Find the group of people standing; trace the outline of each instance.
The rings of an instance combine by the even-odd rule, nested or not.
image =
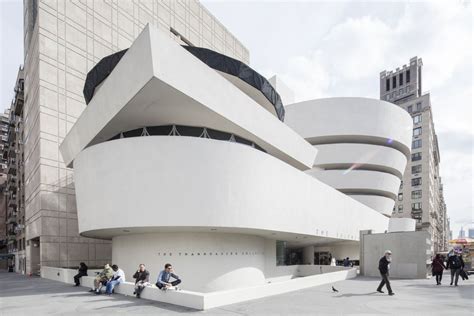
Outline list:
[[[450,285],[452,286],[454,280],[454,286],[458,286],[458,281],[460,274],[463,278],[468,278],[464,270],[465,264],[462,257],[461,253],[452,251],[448,256],[446,266],[444,263],[444,258],[439,254],[436,255],[432,262],[432,274],[436,277],[436,281],[437,285],[441,285],[441,282],[444,270],[450,269],[451,273],[451,280]]]
[[[439,254],[436,255],[432,262],[432,275],[436,277],[436,284],[440,286],[444,270],[450,269],[451,273],[451,280],[450,285],[458,286],[458,281],[460,274],[463,279],[468,279],[467,273],[464,270],[465,264],[462,257],[462,253],[454,251],[448,254],[447,264],[445,265],[443,257]],[[389,295],[394,296],[389,279],[390,264],[392,260],[392,253],[390,250],[386,250],[383,257],[379,261],[379,269],[382,279],[377,289],[377,292],[384,293],[382,290],[385,285]]]
[[[111,295],[113,293],[114,287],[125,281],[125,272],[115,264],[111,266],[107,263],[101,272],[97,274],[94,280],[94,287],[89,291],[97,294],[101,294],[101,288],[105,285],[107,295]],[[162,271],[159,273],[157,281],[155,284],[159,289],[164,290],[173,289],[178,290],[177,285],[181,283],[181,279],[174,273],[172,265],[167,263]],[[140,298],[142,291],[147,287],[152,285],[149,281],[150,273],[146,269],[144,264],[140,264],[137,270],[132,277],[135,279],[135,286],[133,294],[138,298]],[[80,278],[83,276],[87,276],[88,267],[82,261],[78,270],[78,274],[74,276],[74,281],[76,286],[80,286]],[[175,281],[170,281],[172,277]]]

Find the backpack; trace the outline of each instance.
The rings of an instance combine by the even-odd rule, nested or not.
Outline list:
[[[456,255],[449,257],[450,268],[455,269],[461,268],[461,263],[460,258]]]

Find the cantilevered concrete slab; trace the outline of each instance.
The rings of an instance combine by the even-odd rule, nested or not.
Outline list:
[[[192,126],[203,126],[235,134],[251,141],[264,149],[267,153],[280,159],[301,170],[310,169],[318,152],[300,136],[227,79],[192,55],[185,49],[155,28],[147,26],[122,58],[112,72],[95,92],[88,106],[71,129],[60,147],[66,165],[71,166],[78,153],[87,147],[106,141],[118,133],[146,126],[177,124]]]

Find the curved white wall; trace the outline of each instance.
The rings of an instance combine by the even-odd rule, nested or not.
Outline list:
[[[314,147],[318,149],[318,154],[313,166],[321,168],[330,169],[334,168],[341,169],[348,169],[351,167],[369,169],[377,171],[381,171],[393,174],[401,179],[405,170],[407,159],[403,153],[395,149],[389,147],[376,145],[366,144],[342,143],[335,144],[315,145]]]
[[[313,100],[292,104],[286,107],[286,123],[294,129],[319,151],[311,170],[306,172],[327,184],[349,195],[358,201],[387,216],[391,215],[394,203],[410,152],[411,142],[412,121],[410,115],[406,111],[395,105],[384,101],[364,98],[332,98]]]
[[[273,238],[272,232],[284,232],[289,234],[343,238],[357,240],[360,230],[365,228],[384,231],[388,223],[385,217],[280,160],[246,145],[193,137],[150,136],[121,139],[102,143],[88,148],[81,152],[75,161],[75,183],[77,199],[79,230],[84,236],[108,238],[121,234],[125,227],[133,232],[184,231],[208,231],[217,227],[220,231],[259,234]],[[139,210],[138,216],[130,216]]]
[[[381,196],[373,195],[353,194],[347,193],[347,195],[356,200],[372,208],[389,217],[391,216],[395,202],[392,198]]]
[[[274,157],[246,145],[202,138],[169,136],[148,136],[119,139],[98,144],[83,150],[75,160],[75,182],[79,229],[82,236],[113,239],[113,261],[131,271],[141,262],[158,269],[169,260],[180,271],[185,271],[186,283],[182,288],[211,291],[263,283],[263,259],[266,253],[260,254],[264,239],[283,240],[297,244],[302,241],[308,243],[343,240],[358,241],[360,230],[371,229],[377,232],[384,232],[389,224],[386,217]],[[238,253],[230,264],[225,256],[214,258],[211,271],[199,272],[210,262],[197,257],[175,256],[176,252],[193,251],[198,252],[223,251]],[[173,256],[157,256],[164,252],[173,252]],[[250,258],[247,252],[255,253]],[[269,262],[275,262],[275,256]]]
[[[382,172],[366,170],[360,170],[356,169],[351,171],[343,170],[312,170],[305,172],[315,177],[328,185],[346,193],[364,193],[385,196],[395,200],[401,180],[397,177],[391,174]]]
[[[349,142],[384,145],[400,150],[408,157],[411,149],[412,131],[412,120],[409,114],[403,109],[391,103],[375,99],[342,97],[338,98],[317,99],[291,104],[285,107],[286,112],[285,122],[303,137],[312,144],[335,143],[345,143]]]
[[[209,233],[160,233],[136,234],[117,236],[113,238],[113,252],[112,262],[122,268],[130,279],[140,263],[144,263],[150,272],[150,282],[156,283],[158,274],[164,267],[165,263],[172,263],[176,274],[183,280],[181,287],[191,291],[204,292],[209,292],[264,284],[265,280],[264,271],[264,238],[260,237],[235,234]]]

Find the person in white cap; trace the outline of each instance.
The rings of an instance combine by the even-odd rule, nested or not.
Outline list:
[[[455,248],[452,255],[448,257],[446,269],[450,269],[451,271],[451,280],[450,284],[452,287],[453,283],[453,279],[454,281],[454,285],[458,287],[458,282],[459,276],[461,272],[464,268],[465,264],[462,258],[462,250],[456,249]]]
[[[384,255],[379,261],[379,270],[381,274],[382,278],[382,279],[377,289],[377,292],[384,293],[382,290],[383,286],[386,285],[388,291],[388,295],[392,296],[394,294],[391,287],[389,279],[389,273],[391,258],[392,253],[390,250],[386,250]]]

